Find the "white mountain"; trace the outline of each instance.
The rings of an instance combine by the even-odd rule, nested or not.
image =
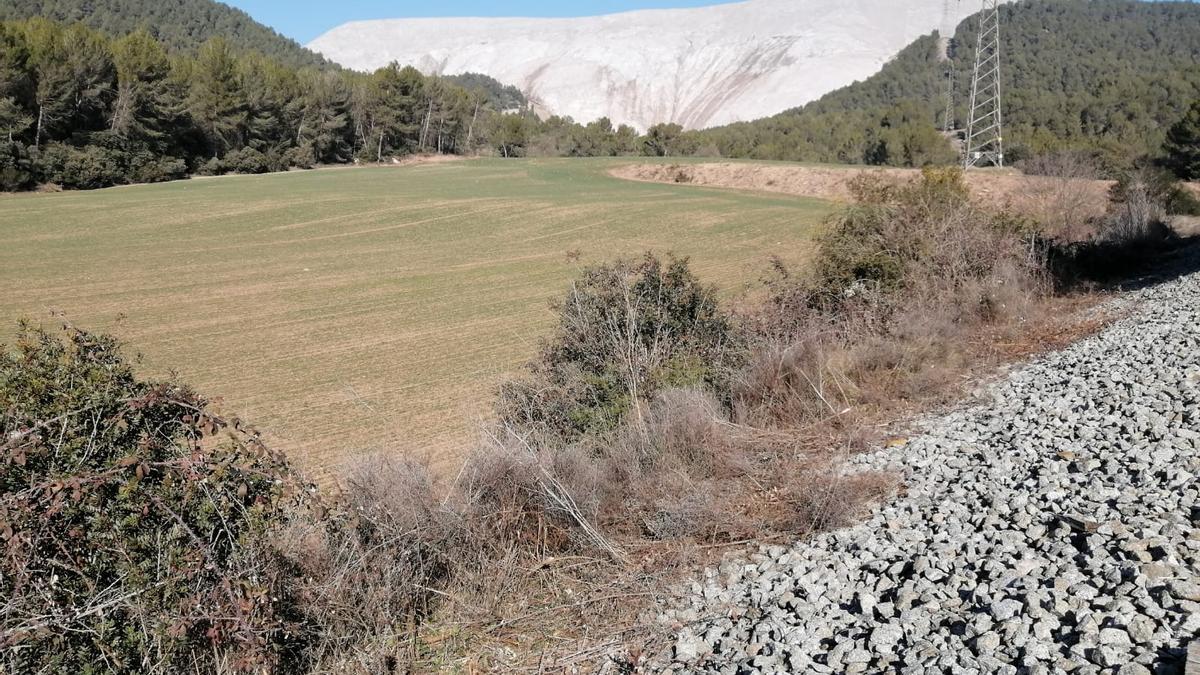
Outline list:
[[[949,35],[960,20],[980,9],[979,0],[751,0],[694,9],[640,11],[584,18],[458,18],[382,20],[347,23],[316,39],[308,46],[350,69],[373,70],[394,61],[434,74],[483,73],[522,89],[542,110],[587,122],[602,116],[643,129],[657,122],[677,122],[692,129],[758,118],[798,106],[877,72],[883,64],[916,38],[936,30]]]

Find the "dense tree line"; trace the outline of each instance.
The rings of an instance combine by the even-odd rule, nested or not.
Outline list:
[[[440,79],[394,64],[369,74],[310,67],[296,68],[257,52],[238,50],[225,38],[211,38],[191,53],[173,55],[166,44],[142,29],[116,39],[79,23],[67,25],[36,17],[27,21],[0,23],[0,188],[12,190],[49,182],[70,188],[92,188],[124,183],[169,180],[190,174],[253,173],[330,163],[381,161],[414,152],[448,153],[493,152],[500,156],[637,154],[647,149],[643,139],[629,126],[615,127],[606,119],[583,125],[558,116],[542,122],[526,110],[520,92],[479,74]]]
[[[331,62],[255,20],[244,12],[214,0],[5,0],[0,5],[0,21],[12,21],[40,17],[63,23],[79,22],[110,35],[124,35],[142,28],[161,41],[170,53],[192,52],[211,37],[222,36],[236,49],[261,53],[290,66],[299,67],[309,66],[336,68]]]
[[[1184,2],[1135,2],[1127,0],[1028,0],[1002,6],[1006,137],[1010,159],[1067,149],[1094,151],[1112,162],[1158,152],[1169,129],[1200,94],[1200,5]],[[951,43],[948,64],[943,61],[937,36],[924,37],[903,51],[878,74],[801,108],[765,119],[695,133],[697,146],[714,148],[723,156],[804,161],[907,165],[934,163],[954,153],[937,130],[944,122],[947,64],[954,69],[956,108],[952,127],[963,128],[965,121],[977,32],[976,16],[961,23]]]

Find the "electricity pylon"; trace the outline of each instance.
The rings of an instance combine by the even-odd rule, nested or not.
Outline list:
[[[983,0],[983,10],[980,16],[979,39],[976,54],[963,162],[964,168],[991,165],[1000,167],[1004,166],[1001,72],[1000,18],[998,7],[1000,0]]]
[[[955,75],[953,57],[955,46],[953,31],[949,37],[943,36],[944,43],[943,58],[946,68],[945,110],[943,118],[943,132],[949,134],[956,129],[955,108]],[[952,15],[952,0],[945,0],[942,25],[943,29],[951,25],[951,19],[957,15]],[[960,4],[962,0],[955,0]]]
[[[955,76],[953,60],[948,57],[946,64],[946,79],[945,110],[943,120],[943,131],[948,134],[954,131],[956,127],[955,112]],[[953,47],[953,39],[947,46],[948,55]]]

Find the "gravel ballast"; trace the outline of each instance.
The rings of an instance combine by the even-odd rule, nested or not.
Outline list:
[[[1200,275],[1194,274],[1131,294],[1125,302],[1131,313],[1101,333],[1022,368],[987,389],[981,404],[921,423],[922,435],[903,445],[854,458],[851,470],[894,472],[904,488],[856,528],[816,536],[792,547],[767,547],[745,559],[729,559],[690,584],[659,621],[675,628],[673,645],[651,668],[676,672],[749,673],[1182,673],[1188,647],[1200,634]]]

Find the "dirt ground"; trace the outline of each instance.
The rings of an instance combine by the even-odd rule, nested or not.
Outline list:
[[[912,180],[920,174],[916,169],[849,167],[823,167],[737,163],[705,163],[678,165],[644,164],[622,166],[614,170],[613,175],[626,179],[764,191],[842,201],[850,200],[849,181],[863,174],[872,174]],[[1009,206],[1021,211],[1038,211],[1041,202],[1065,191],[1074,193],[1085,216],[1098,215],[1104,212],[1111,181],[1095,180],[1073,180],[1028,176],[1011,169],[989,169],[969,173],[966,178],[974,194],[983,201],[998,206]]]

